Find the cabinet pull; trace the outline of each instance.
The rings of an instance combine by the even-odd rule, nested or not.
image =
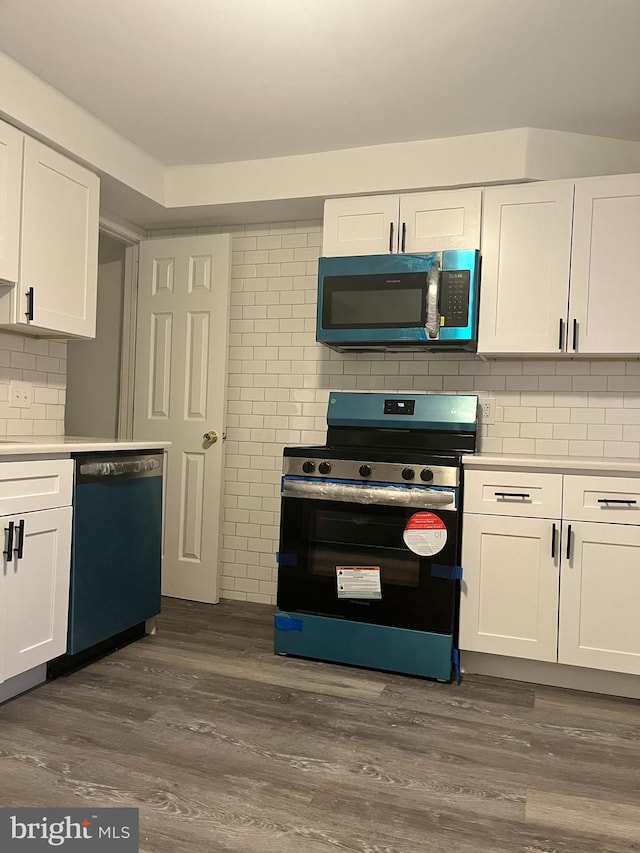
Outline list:
[[[558,348],[561,352],[563,350],[564,342],[564,320],[560,317],[559,324],[559,337]]]
[[[389,252],[392,253],[393,251],[393,247],[394,227],[394,223],[392,222],[390,223],[389,236]]]
[[[5,528],[6,540],[6,545],[3,554],[7,562],[12,562],[13,556],[13,546],[14,526],[14,522],[10,521],[8,527],[9,528]]]
[[[25,314],[27,321],[32,321],[34,318],[34,287],[29,287],[25,294],[27,301],[27,310]]]
[[[17,532],[17,541],[16,546],[14,550],[17,561],[18,560],[23,558],[24,536],[24,532],[25,528],[24,523],[24,519],[21,519],[18,525]]]
[[[598,499],[597,502],[601,504],[613,504],[634,505],[638,504],[636,499],[614,499],[606,498],[604,499]]]
[[[556,538],[557,532],[556,525],[554,522],[552,525],[551,555],[552,559],[555,559],[556,555]]]
[[[530,498],[530,493],[515,493],[499,492],[495,492],[494,495],[499,498],[515,498],[526,499]]]
[[[573,320],[573,328],[572,347],[575,352],[577,348],[578,321],[575,317]]]
[[[404,221],[402,224],[401,252],[405,253],[406,239],[406,224]]]
[[[571,556],[571,539],[572,527],[569,523],[567,530],[567,540],[566,557],[568,561]]]

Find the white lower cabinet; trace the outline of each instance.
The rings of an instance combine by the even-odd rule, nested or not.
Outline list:
[[[460,649],[631,674],[640,674],[640,621],[637,614],[640,590],[640,481],[636,478],[471,470],[466,473],[462,555],[463,574],[459,635]],[[530,517],[536,506],[549,510],[549,517]],[[495,494],[506,496],[495,500]]]
[[[556,661],[559,564],[559,524],[543,519],[467,514],[464,521],[462,564],[463,575],[460,627],[460,648],[545,661]]]
[[[0,529],[2,537],[2,570],[0,574],[0,682],[13,678],[64,653],[66,649],[71,548],[71,527],[72,517],[71,496],[73,460],[44,460],[0,463],[0,496],[16,490],[24,493],[25,511],[0,516]],[[49,504],[50,508],[31,509],[35,505]],[[55,468],[59,476],[52,476]]]

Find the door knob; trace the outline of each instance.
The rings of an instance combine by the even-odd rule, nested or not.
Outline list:
[[[212,444],[218,441],[218,436],[217,431],[212,430],[204,433],[203,438],[204,441]]]

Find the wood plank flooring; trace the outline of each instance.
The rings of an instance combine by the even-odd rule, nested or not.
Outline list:
[[[214,606],[165,599],[156,636],[147,637],[71,675],[54,680],[0,707],[0,804],[4,806],[131,806],[140,808],[140,850],[147,853],[423,853],[629,853],[640,849],[640,702],[467,675],[460,686],[272,655],[272,609],[266,606],[226,601]]]

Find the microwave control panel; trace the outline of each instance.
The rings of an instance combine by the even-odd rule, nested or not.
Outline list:
[[[440,302],[441,326],[450,327],[466,327],[469,322],[470,274],[469,270],[445,270],[441,272],[440,293]]]

